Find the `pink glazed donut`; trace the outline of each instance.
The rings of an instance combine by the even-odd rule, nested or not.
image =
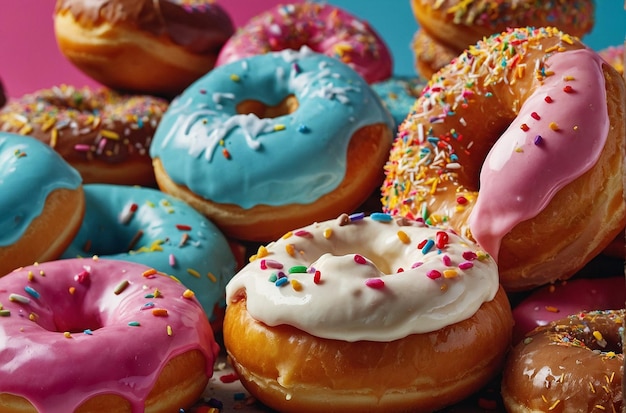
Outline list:
[[[209,322],[201,306],[192,293],[181,284],[149,267],[129,262],[91,258],[53,261],[16,270],[0,279],[0,407],[4,413],[32,411],[52,413],[81,412],[171,412],[191,406],[201,396],[211,375],[218,350]]]
[[[316,52],[337,58],[350,66],[369,83],[386,80],[391,76],[393,64],[391,54],[380,36],[364,21],[339,8],[326,4],[306,2],[278,6],[254,17],[228,40],[218,55],[216,66],[223,65],[249,56],[287,49],[298,50],[305,45]]]

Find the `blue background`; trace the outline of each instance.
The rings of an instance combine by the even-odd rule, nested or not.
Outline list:
[[[329,0],[328,2],[350,11],[353,14],[368,21],[373,28],[383,37],[392,52],[394,59],[395,74],[408,76],[415,75],[414,64],[414,56],[410,46],[412,38],[418,27],[410,6],[410,0]],[[626,13],[623,0],[596,0],[596,20],[593,31],[581,39],[589,46],[597,50],[610,46],[622,44],[626,35]]]

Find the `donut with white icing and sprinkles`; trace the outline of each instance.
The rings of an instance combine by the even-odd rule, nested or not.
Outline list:
[[[212,220],[225,234],[235,239],[268,241],[279,237],[292,228],[306,225],[316,220],[330,219],[345,211],[355,210],[382,182],[383,166],[388,156],[393,134],[393,119],[371,87],[352,69],[338,60],[312,51],[305,47],[298,51],[288,50],[252,56],[214,69],[190,87],[171,104],[159,125],[150,149],[158,185],[162,190],[186,201]]]
[[[149,149],[155,130],[168,105],[167,100],[145,95],[125,95],[103,88],[76,88],[65,84],[23,95],[17,99],[12,99],[0,112],[0,130],[34,137],[52,147],[69,163],[79,171],[85,183],[101,183],[155,186],[155,180],[149,153]]]
[[[617,71],[577,39],[554,28],[514,28],[479,42],[433,76],[401,126],[385,168],[386,179],[382,188],[383,211],[451,228],[473,239],[497,260],[503,286],[509,291],[525,290],[573,275],[611,242],[624,227],[626,220],[626,203],[623,196],[625,129],[624,103],[626,99],[625,83]]]
[[[474,393],[500,372],[511,341],[513,322],[509,301],[499,283],[495,261],[471,242],[448,231],[381,213],[344,215],[334,220],[321,222],[291,231],[281,238],[260,248],[248,264],[227,285],[227,307],[223,331],[226,349],[242,383],[259,400],[278,411],[291,412],[341,411],[352,412],[370,411],[372,405],[382,411],[433,411],[455,403]]]

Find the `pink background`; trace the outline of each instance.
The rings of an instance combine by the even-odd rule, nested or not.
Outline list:
[[[52,16],[55,0],[0,0],[0,77],[9,96],[18,97],[24,94],[63,83],[71,84],[77,86],[96,84],[72,66],[59,52],[54,37]],[[410,48],[411,39],[417,27],[410,8],[410,0],[328,0],[328,2],[337,5],[366,20],[381,34],[390,48],[394,57],[395,73],[401,75],[414,75],[412,52]],[[621,44],[626,33],[626,13],[621,0],[596,1],[596,24],[592,33],[583,39],[590,46],[597,50],[606,46]],[[229,12],[237,26],[243,25],[249,18],[276,4],[288,2],[290,0],[221,0],[220,4]]]

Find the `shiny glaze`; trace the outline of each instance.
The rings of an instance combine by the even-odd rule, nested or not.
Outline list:
[[[254,55],[286,49],[297,50],[306,45],[315,51],[341,60],[352,67],[369,83],[385,80],[392,75],[392,57],[385,43],[366,21],[361,20],[344,10],[325,3],[305,2],[300,3],[280,4],[254,17],[231,37],[220,51],[216,65],[221,65]]]
[[[623,403],[622,384],[624,356],[622,350],[623,322],[626,314],[623,309],[615,311],[593,311],[571,315],[539,328],[526,339],[516,345],[510,354],[505,367],[503,378],[502,391],[507,408],[520,404],[530,411],[556,411],[565,413],[601,411],[612,412],[621,412]]]
[[[413,218],[420,217],[433,224],[451,226],[461,233],[472,237],[493,256],[497,256],[501,239],[515,224],[534,216],[548,203],[556,191],[580,176],[595,164],[607,138],[608,118],[601,59],[575,39],[552,28],[518,28],[480,42],[432,77],[399,132],[386,167],[386,179],[382,189],[383,210]],[[572,93],[564,92],[569,87],[573,89]],[[540,70],[530,70],[529,65]]]
[[[282,238],[265,246],[227,285],[227,305],[245,295],[248,314],[271,327],[287,323],[314,336],[352,342],[362,340],[386,342],[402,338],[415,333],[431,332],[472,317],[484,302],[492,300],[499,288],[497,268],[493,259],[483,253],[473,243],[448,232],[405,219],[377,213],[368,217],[343,215],[335,220],[317,223],[291,232]]]
[[[104,88],[93,89],[87,87],[81,88],[65,85],[60,85],[11,100],[0,112],[0,130],[32,136],[49,145],[62,155],[65,160],[72,164],[94,161],[116,164],[132,160],[150,163],[148,151],[155,129],[168,105],[167,100],[145,95],[123,95]]]
[[[85,215],[80,230],[61,258],[89,257],[95,254],[103,258],[136,262],[152,267],[161,272],[174,276],[195,293],[208,316],[212,316],[216,304],[224,305],[224,287],[235,272],[237,264],[226,239],[216,226],[186,203],[154,189],[137,187],[99,184],[84,185],[86,206]]]
[[[175,183],[188,187],[192,192],[213,202],[234,204],[246,208],[260,205],[309,204],[335,189],[344,178],[347,164],[346,154],[350,139],[357,130],[368,125],[379,124],[394,125],[391,116],[371,89],[352,69],[335,59],[316,53],[305,47],[299,51],[288,50],[254,56],[216,68],[194,83],[171,104],[158,127],[150,151],[151,157],[160,159],[166,172]],[[297,97],[298,108],[291,113],[259,118],[255,113],[239,113],[237,107],[242,101],[257,100],[273,107],[290,95]]]
[[[17,270],[0,279],[0,300],[4,317],[0,317],[0,388],[2,392],[25,397],[39,412],[54,413],[72,412],[85,400],[99,394],[116,394],[128,400],[133,413],[143,412],[145,400],[165,364],[174,357],[191,350],[199,350],[205,355],[207,376],[211,376],[218,347],[207,319],[195,297],[184,298],[185,287],[168,277],[159,274],[143,275],[150,268],[140,264],[108,260],[74,259],[49,262]],[[152,312],[155,308],[167,310],[167,316],[158,316]],[[123,280],[129,283],[120,292],[118,287]],[[156,291],[160,292],[156,298],[147,298]]]
[[[54,191],[61,188],[74,189],[78,188],[82,182],[81,178],[77,171],[69,165],[51,148],[32,138],[9,133],[0,132],[0,195],[0,211],[4,211],[0,217],[0,247],[12,245],[21,238],[33,220],[42,213],[47,196]]]
[[[394,119],[396,131],[400,125],[406,118],[425,85],[426,81],[420,78],[400,77],[395,77],[382,81],[371,84],[372,89],[378,94],[386,108],[388,109]]]
[[[188,51],[197,54],[215,53],[234,32],[234,25],[230,17],[224,9],[213,0],[61,0],[57,0],[55,14],[69,12],[78,20],[86,25],[97,26],[104,23],[134,27],[147,32],[155,36],[165,36]]]

